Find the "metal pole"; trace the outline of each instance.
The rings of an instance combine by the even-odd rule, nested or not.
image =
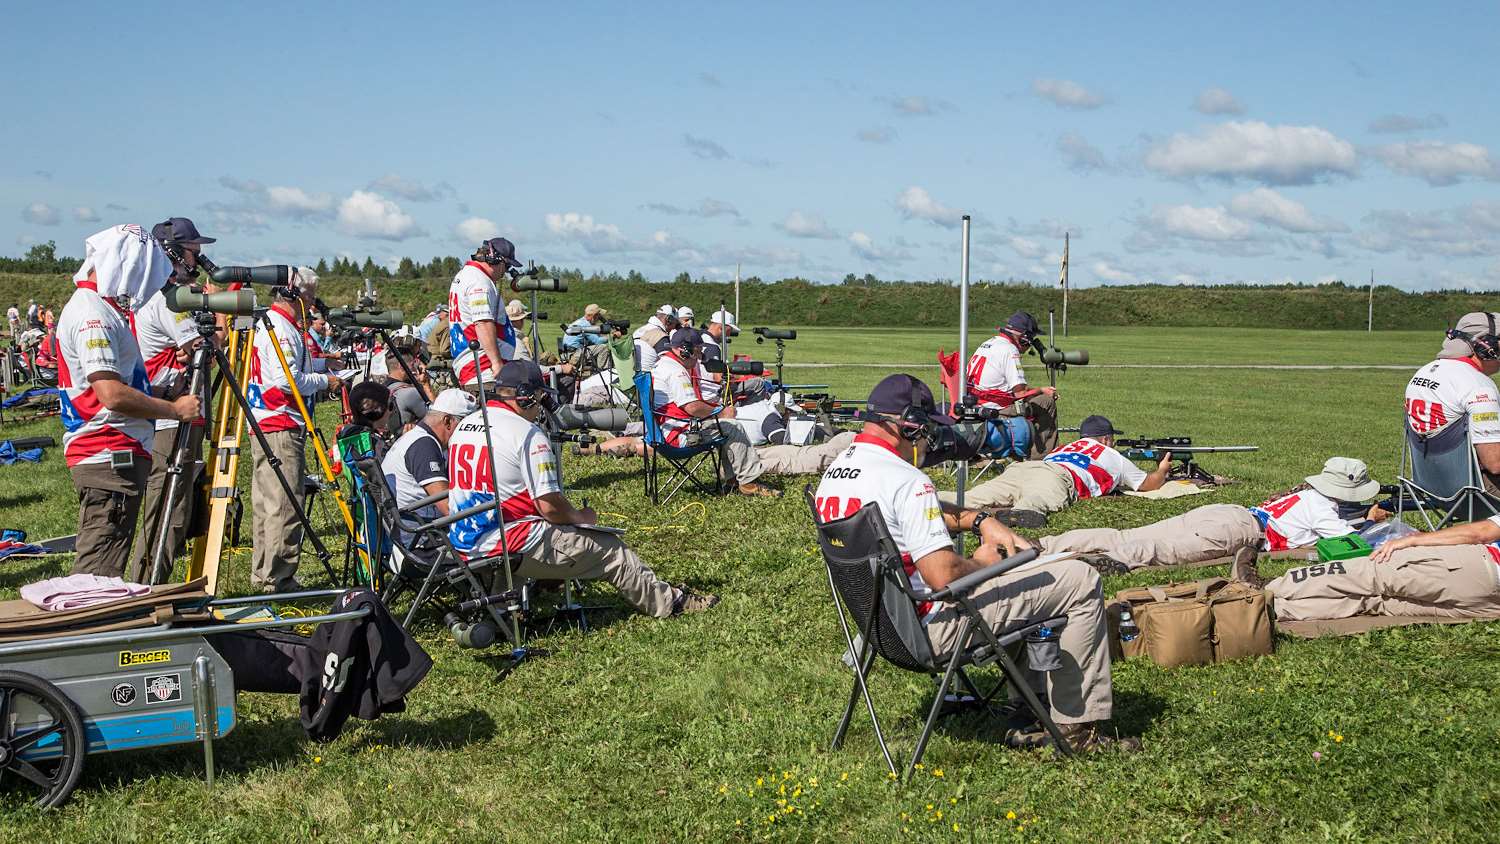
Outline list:
[[[1374,274],[1372,268],[1370,278],[1367,317],[1367,332],[1373,332],[1373,298]]]
[[[737,262],[734,289],[734,298],[736,305],[735,314],[737,319],[743,319],[743,315],[741,311],[740,292],[740,264]]]
[[[969,271],[971,216],[966,214],[962,218],[961,245],[960,300],[958,353],[959,368],[956,401],[961,406],[966,396],[967,343],[968,323]],[[959,508],[963,508],[968,474],[968,460],[960,461],[958,470],[956,503]],[[964,542],[960,533],[960,543]]]
[[[1068,310],[1069,276],[1070,267],[1069,254],[1070,233],[1065,231],[1065,249],[1063,259],[1063,295],[1062,324],[1064,336],[1068,337]]]

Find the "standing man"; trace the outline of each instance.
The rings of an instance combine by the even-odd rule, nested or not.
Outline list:
[[[707,610],[718,602],[717,596],[694,593],[684,585],[674,586],[658,578],[616,534],[596,529],[597,516],[591,508],[576,509],[561,492],[557,458],[546,433],[534,423],[549,400],[540,369],[531,361],[511,361],[504,366],[497,381],[496,399],[463,421],[449,443],[449,509],[455,512],[499,499],[499,510],[504,516],[504,532],[495,509],[455,522],[448,531],[451,543],[466,559],[504,552],[521,556],[513,571],[522,576],[545,580],[604,579],[641,613],[660,618]]]
[[[488,382],[496,378],[503,363],[516,357],[518,338],[504,310],[504,304],[495,280],[503,280],[507,271],[521,265],[515,257],[515,246],[507,239],[498,237],[484,241],[469,260],[458,272],[451,283],[449,297],[449,318],[450,352],[460,385],[466,388],[477,387],[481,376]]]
[[[177,313],[167,308],[165,295],[154,296],[142,307],[135,319],[136,335],[154,395],[172,400],[186,390],[185,365],[201,338],[191,313]],[[147,483],[140,528],[135,540],[127,579],[133,582],[148,582],[155,561],[152,557],[163,516],[164,496],[179,426],[175,419],[156,420],[151,472]],[[189,218],[171,218],[153,227],[152,236],[173,263],[173,284],[191,284],[198,274],[198,257],[204,244],[213,243],[216,239],[202,236]],[[181,481],[181,495],[168,519],[167,560],[174,560],[182,550],[194,502],[193,487],[204,466],[202,458],[206,424],[191,424],[186,454],[190,458]]]
[[[462,420],[478,408],[475,399],[460,389],[450,388],[440,393],[425,416],[391,445],[382,462],[382,471],[400,507],[405,508],[426,497],[449,490],[447,451],[448,442]],[[416,514],[424,520],[433,520],[448,513],[448,501],[443,499]]]
[[[814,496],[820,522],[849,517],[873,501],[901,555],[914,591],[939,590],[1029,545],[987,514],[939,502],[930,479],[919,469],[933,428],[954,424],[953,418],[939,413],[928,386],[908,374],[885,377],[871,392],[865,409],[863,430],[825,472]],[[1061,667],[1046,674],[1048,704],[1062,732],[1076,751],[1139,747],[1135,739],[1117,740],[1100,729],[1112,713],[1111,669],[1101,578],[1089,565],[1070,559],[1031,562],[977,587],[968,597],[997,633],[1016,620],[1065,615],[1068,623],[1060,631]],[[915,611],[938,654],[955,647],[968,625],[957,604],[918,602]],[[983,542],[972,559],[955,551],[949,531],[973,531]],[[1022,734],[1016,743],[1034,746],[1048,743],[1040,734]]]
[[[601,345],[607,343],[609,338],[602,334],[582,334],[570,335],[564,334],[563,345],[565,349],[575,351],[594,345]],[[607,312],[601,309],[599,305],[591,303],[585,307],[582,317],[571,323],[569,327],[577,327],[581,328],[599,326],[607,316]]]
[[[1031,347],[1040,330],[1035,318],[1027,312],[1019,311],[1010,316],[1004,326],[999,327],[997,335],[981,344],[968,361],[966,374],[967,392],[977,400],[978,406],[1000,410],[1005,416],[1024,416],[1031,421],[1033,429],[1031,460],[1040,459],[1057,447],[1056,389],[1051,386],[1036,388],[1028,386],[1020,361],[1026,349]]]
[[[9,333],[13,337],[18,336],[21,316],[17,304],[13,303],[7,310],[7,317]]]
[[[75,290],[62,312],[59,328],[59,385],[64,454],[80,503],[74,572],[119,577],[124,575],[135,525],[151,464],[152,420],[167,418],[190,422],[199,416],[200,404],[197,396],[184,396],[171,402],[152,397],[147,372],[131,325],[134,312],[156,295],[172,272],[171,262],[158,244],[137,225],[119,225],[87,238],[85,262],[74,276]]]
[[[278,338],[274,344],[264,325],[258,322],[254,336],[254,351],[246,391],[252,414],[264,432],[271,452],[281,463],[281,470],[294,492],[295,500],[289,502],[257,437],[251,439],[252,468],[253,546],[251,584],[266,593],[297,591],[302,588],[295,578],[304,534],[298,514],[304,504],[305,449],[308,425],[292,396],[293,385],[306,401],[321,390],[335,391],[343,384],[337,375],[311,372],[311,358],[300,327],[304,314],[313,307],[319,277],[308,267],[293,267],[286,286],[274,288],[267,316]],[[277,353],[278,344],[291,376],[289,381]]]
[[[34,299],[29,299],[26,314],[26,320],[28,327],[41,327],[40,312],[39,307]]]
[[[637,372],[649,372],[653,370],[659,355],[657,345],[663,340],[677,327],[676,311],[670,304],[661,306],[647,322],[635,331],[633,335]]]
[[[1410,379],[1405,392],[1407,424],[1410,434],[1430,449],[1441,451],[1460,445],[1465,437],[1472,443],[1481,469],[1486,490],[1493,494],[1500,494],[1500,395],[1492,376],[1500,371],[1500,339],[1497,335],[1497,314],[1475,312],[1464,315],[1447,334],[1437,359],[1423,367]]]

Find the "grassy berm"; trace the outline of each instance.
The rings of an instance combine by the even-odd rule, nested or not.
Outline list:
[[[586,495],[661,574],[723,595],[720,607],[685,620],[657,621],[628,614],[607,587],[591,586],[585,598],[606,606],[590,632],[560,629],[533,640],[546,654],[499,680],[502,659],[457,648],[431,617],[413,631],[437,662],[402,714],[352,725],[340,739],[319,747],[302,738],[294,698],[241,694],[238,727],[217,745],[221,782],[206,791],[197,747],[91,757],[72,803],[47,814],[19,804],[16,791],[0,792],[0,839],[16,841],[185,840],[743,841],[766,840],[1140,841],[1177,840],[1494,841],[1500,784],[1500,625],[1401,628],[1317,642],[1282,637],[1274,656],[1169,672],[1135,660],[1114,666],[1116,724],[1144,740],[1144,752],[1071,761],[1003,748],[996,726],[972,716],[943,721],[913,782],[889,781],[862,710],[842,751],[827,746],[852,678],[837,660],[843,647],[796,478],[774,481],[789,494],[781,500],[690,499],[657,509],[644,501],[636,462],[566,459],[575,497]],[[1252,503],[1303,478],[1334,453],[1363,458],[1383,480],[1395,473],[1402,383],[1438,343],[1428,334],[1112,330],[1073,337],[1101,363],[1390,364],[1391,370],[1074,369],[1060,383],[1064,421],[1103,411],[1131,434],[1190,434],[1203,444],[1258,444],[1261,452],[1204,460],[1209,469],[1240,481],[1208,494],[1163,503],[1120,498],[1086,502],[1054,517],[1051,528],[1140,525],[1209,502]],[[789,378],[860,398],[888,370],[866,366],[797,369],[796,363],[924,363],[953,333],[807,329],[789,348]],[[71,531],[75,505],[57,450],[40,466],[0,467],[0,524],[47,536]],[[927,679],[885,668],[872,681],[896,752],[908,752],[933,689]],[[20,584],[67,570],[68,557],[0,564],[0,596],[12,597]],[[228,591],[246,590],[247,549],[229,561]],[[1172,579],[1160,572],[1107,578],[1105,590]],[[52,421],[6,427],[6,436],[58,431]],[[310,560],[303,568],[311,585],[323,581]],[[317,514],[337,548],[330,513]]]

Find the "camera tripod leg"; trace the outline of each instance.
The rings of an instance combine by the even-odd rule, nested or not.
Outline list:
[[[148,581],[151,586],[163,583],[168,575],[175,549],[168,548],[168,538],[172,531],[174,512],[183,493],[183,474],[190,444],[193,438],[192,422],[179,422],[174,443],[172,461],[169,467],[159,507],[159,520],[153,541]],[[188,394],[200,396],[211,355],[207,348],[212,340],[202,337],[189,366],[189,381]]]

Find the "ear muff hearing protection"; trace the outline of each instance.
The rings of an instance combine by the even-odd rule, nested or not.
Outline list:
[[[1487,333],[1477,335],[1451,328],[1446,334],[1447,338],[1461,340],[1468,343],[1473,351],[1474,356],[1482,360],[1495,360],[1500,359],[1500,338],[1497,334],[1496,322],[1494,313],[1486,312],[1488,327]]]
[[[918,407],[908,406],[898,415],[894,415],[863,410],[858,411],[853,415],[862,421],[896,423],[901,431],[901,436],[914,444],[918,444],[924,441],[930,444],[941,426],[931,420],[926,411]]]

